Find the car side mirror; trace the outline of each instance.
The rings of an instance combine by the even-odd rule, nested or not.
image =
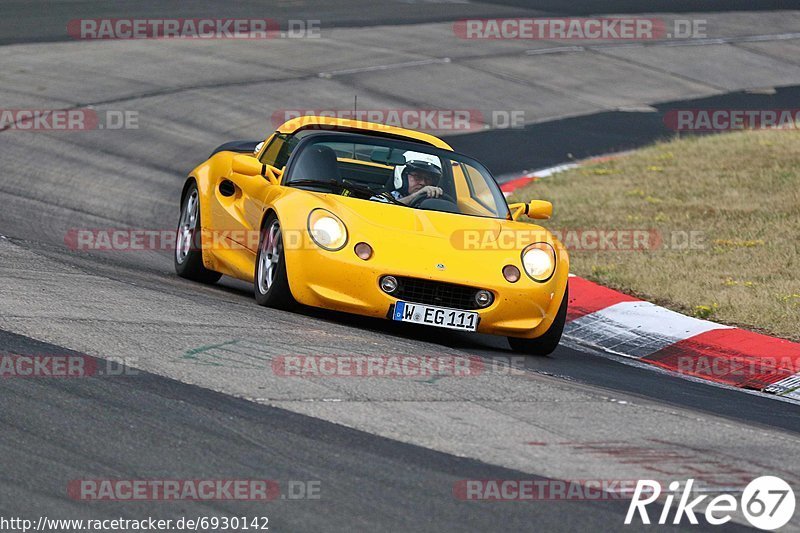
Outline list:
[[[242,154],[236,154],[232,160],[232,170],[234,173],[246,176],[261,176],[265,178],[272,184],[278,184],[280,173],[276,168],[269,165],[263,164],[256,158],[250,155]]]
[[[516,203],[509,205],[513,220],[517,220],[524,214],[528,216],[529,218],[545,220],[551,218],[553,211],[553,206],[551,202],[542,200],[533,200],[528,203]]]

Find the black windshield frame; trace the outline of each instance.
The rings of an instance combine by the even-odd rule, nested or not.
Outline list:
[[[445,161],[453,160],[469,164],[489,177],[491,183],[487,185],[492,191],[499,208],[505,208],[504,216],[489,217],[481,216],[481,218],[510,219],[511,215],[507,202],[498,184],[489,170],[481,163],[473,158],[457,152],[436,147],[426,143],[417,143],[412,141],[344,132],[314,132],[303,137],[294,148],[286,164],[281,181],[281,185],[292,186],[292,172],[299,155],[310,144],[315,144],[321,142],[338,142],[358,144],[364,144],[408,151],[415,151],[434,155]],[[452,180],[452,169],[446,169],[446,175]],[[465,216],[480,216],[464,213],[458,213]]]

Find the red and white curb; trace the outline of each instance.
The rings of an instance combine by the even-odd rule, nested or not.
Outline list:
[[[731,386],[761,391],[800,401],[800,344],[737,328],[686,316],[607,288],[570,274],[570,299],[564,336],[568,340],[587,347],[626,357],[682,374]],[[587,164],[608,161],[626,153],[622,152],[556,166],[522,175],[500,184],[505,196],[535,180]]]
[[[547,177],[557,173],[565,171],[579,166],[579,163],[570,163],[556,166],[529,173],[526,173],[518,177],[513,178],[501,184],[500,187],[505,196],[509,196],[513,191],[537,179]]]
[[[528,184],[538,179],[548,177],[561,172],[589,164],[600,163],[614,159],[629,152],[618,153],[595,157],[573,163],[566,163],[543,169],[532,172],[526,172],[519,176],[510,179],[500,184],[501,190],[506,197],[510,196],[515,190]]]
[[[579,277],[570,275],[570,296],[565,338],[578,344],[633,359],[679,373],[731,386],[762,391],[788,398],[800,400],[800,344],[737,328],[686,316],[601,286]]]

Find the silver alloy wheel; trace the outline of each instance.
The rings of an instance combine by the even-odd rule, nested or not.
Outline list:
[[[272,221],[266,235],[262,240],[260,250],[257,277],[259,290],[262,294],[266,294],[272,286],[277,275],[278,265],[283,250],[281,233],[278,219]]]
[[[195,230],[198,212],[198,193],[195,189],[187,200],[183,209],[180,220],[176,242],[176,259],[179,264],[183,263],[188,255],[192,245],[193,235]]]

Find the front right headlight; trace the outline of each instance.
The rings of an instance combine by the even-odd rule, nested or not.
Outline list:
[[[521,254],[523,268],[528,276],[535,281],[542,283],[548,281],[553,275],[555,271],[556,261],[555,249],[549,243],[543,242],[537,242],[526,247]]]
[[[308,230],[312,240],[319,246],[324,249],[330,251],[336,251],[342,249],[347,242],[348,237],[347,230],[343,222],[332,213],[324,209],[318,208],[311,211],[308,220]]]

